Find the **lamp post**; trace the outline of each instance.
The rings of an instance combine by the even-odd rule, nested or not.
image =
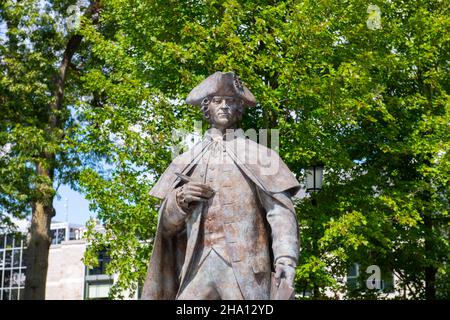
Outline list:
[[[323,170],[324,169],[322,165],[315,165],[306,169],[306,192],[311,193],[315,193],[320,192],[322,188]]]
[[[311,195],[311,201],[313,206],[317,208],[317,201],[315,195],[321,191],[322,187],[323,173],[323,169],[324,169],[323,165],[314,165],[306,169],[306,192]],[[312,252],[315,256],[319,256],[318,248],[316,242],[316,236],[313,236],[312,247],[311,245]],[[320,298],[320,294],[319,287],[314,283],[313,290],[313,297],[317,299]],[[313,214],[312,219],[312,225],[314,226],[316,222],[315,219],[315,214]]]
[[[312,204],[317,207],[317,203],[315,198],[313,195],[321,191],[322,187],[323,173],[323,169],[324,169],[323,165],[313,165],[313,166],[306,169],[306,192],[312,195]]]

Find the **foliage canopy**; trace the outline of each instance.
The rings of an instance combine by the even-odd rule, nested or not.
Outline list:
[[[92,220],[87,235],[92,245],[85,262],[95,263],[95,252],[106,248],[112,258],[108,269],[121,275],[112,296],[121,297],[120,288],[135,288],[144,278],[151,248],[147,241],[155,234],[158,202],[148,196],[149,189],[171,161],[171,149],[180,143],[173,139],[172,129],[193,131],[193,120],[202,120],[199,111],[182,103],[188,92],[206,76],[216,71],[235,71],[257,97],[259,104],[244,116],[243,129],[280,129],[280,154],[299,180],[303,180],[304,168],[316,162],[325,163],[324,189],[316,196],[317,206],[312,206],[309,198],[298,199],[296,203],[302,244],[296,282],[298,292],[313,291],[317,299],[328,289],[354,297],[382,297],[384,293],[365,290],[365,286],[350,290],[337,280],[356,262],[361,265],[361,280],[366,279],[365,268],[376,263],[384,274],[394,272],[400,281],[399,287],[412,298],[450,297],[448,218],[449,175],[449,90],[449,13],[444,1],[372,1],[381,11],[381,28],[369,28],[367,21],[371,14],[366,0],[329,1],[236,1],[101,0],[100,20],[94,24],[84,17],[81,29],[74,31],[83,37],[82,48],[74,63],[78,72],[67,103],[74,105],[76,129],[67,139],[78,155],[76,183],[91,202],[91,206],[105,226],[105,233],[96,232]],[[11,114],[0,114],[1,146],[8,142],[5,120],[31,116],[14,106],[24,104],[2,88],[1,102]],[[1,79],[17,85],[21,97],[27,97],[27,78]],[[39,79],[38,67],[20,62],[17,68],[31,68],[22,74]],[[21,130],[36,140],[40,135]]]

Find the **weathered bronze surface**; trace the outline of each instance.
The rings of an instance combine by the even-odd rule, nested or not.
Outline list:
[[[300,188],[296,178],[275,152],[245,137],[243,130],[237,128],[245,108],[255,106],[256,101],[253,95],[233,73],[216,72],[193,89],[187,98],[187,103],[200,106],[211,127],[206,133],[203,140],[187,152],[177,157],[167,169],[151,191],[151,195],[163,200],[160,210],[157,233],[144,287],[142,299],[287,299],[292,297],[292,289],[299,250],[298,227],[294,208],[291,198]]]

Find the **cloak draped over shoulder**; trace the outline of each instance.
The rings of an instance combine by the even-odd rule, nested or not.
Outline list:
[[[163,200],[159,213],[157,230],[153,250],[143,291],[142,299],[160,300],[165,299],[175,299],[179,285],[180,271],[183,265],[187,239],[185,232],[171,237],[164,236],[161,225],[161,216],[164,211],[167,196],[181,181],[174,173],[188,174],[195,165],[200,162],[203,156],[215,142],[207,132],[204,140],[196,144],[193,148],[177,157],[169,166],[152,189],[150,195]],[[235,139],[224,141],[226,152],[243,173],[261,190],[269,195],[284,192],[291,196],[295,195],[300,188],[298,181],[276,152],[244,137],[242,128],[234,132]]]

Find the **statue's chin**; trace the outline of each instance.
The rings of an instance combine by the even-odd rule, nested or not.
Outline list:
[[[222,130],[224,130],[234,128],[235,125],[236,124],[228,119],[219,119],[219,120],[212,123],[212,127]]]

